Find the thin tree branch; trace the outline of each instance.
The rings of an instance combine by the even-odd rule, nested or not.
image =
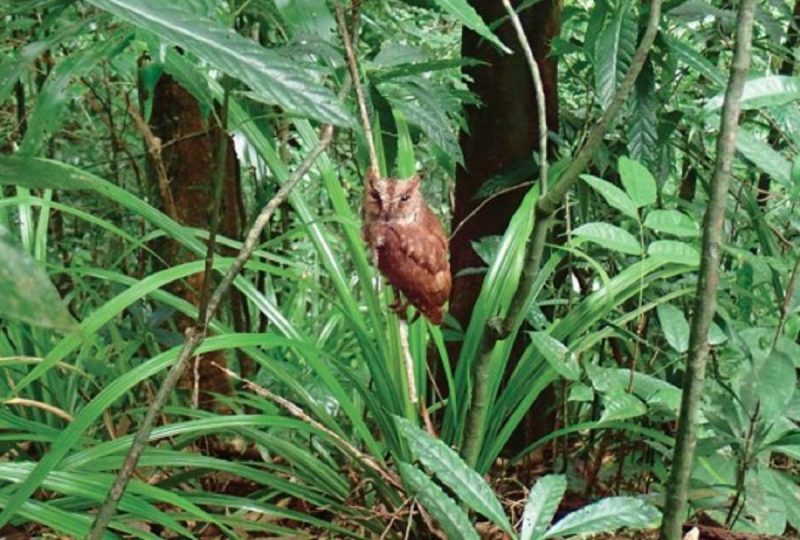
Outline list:
[[[371,168],[377,176],[380,170],[369,117],[363,92],[360,81],[355,49],[348,30],[343,9],[337,0],[333,0],[333,5],[336,12],[338,27],[342,36],[351,77],[356,95],[358,109],[368,148]],[[398,320],[401,353],[406,370],[407,387],[409,400],[412,405],[421,409],[423,418],[427,419],[426,428],[433,433],[424,402],[420,404],[414,373],[414,362],[410,352],[408,337],[408,327],[406,321]]]
[[[155,136],[137,108],[131,102],[129,96],[126,96],[127,111],[133,120],[137,130],[142,136],[145,142],[147,148],[150,161],[156,172],[157,182],[166,212],[173,220],[178,220],[177,209],[171,191],[170,183],[162,157],[162,147],[161,140]]]
[[[379,170],[379,164],[372,131],[363,91],[361,86],[355,51],[346,22],[344,11],[338,1],[334,0],[333,4],[336,14],[338,26],[340,31],[345,49],[348,65],[355,92],[361,121],[364,131],[369,154],[370,165],[377,173]]]
[[[213,179],[212,204],[210,211],[211,219],[204,269],[203,287],[198,315],[205,314],[212,290],[213,261],[216,249],[216,239],[220,224],[221,202],[227,169],[228,143],[228,113],[230,92],[228,78],[224,77],[222,82],[224,95],[219,118],[218,135],[215,147]],[[198,320],[198,324],[205,324],[204,320]]]
[[[740,103],[750,61],[753,22],[756,0],[742,0],[739,5],[736,30],[735,50],[721,115],[720,131],[716,147],[717,158],[715,170],[709,189],[709,200],[704,222],[702,246],[702,255],[689,339],[689,349],[683,383],[683,391],[673,461],[668,482],[665,487],[666,499],[660,536],[661,540],[680,540],[685,516],[688,487],[697,437],[697,421],[709,347],[708,337],[711,321],[716,310],[716,299],[719,277],[724,219],[739,119],[741,107]]]
[[[534,57],[531,47],[518,16],[508,0],[501,0],[509,16],[525,55],[531,74],[536,97],[539,144],[539,162],[540,194],[547,193],[548,170],[547,149],[548,131],[546,113],[545,95],[539,66]]]
[[[519,284],[505,318],[487,326],[474,370],[473,390],[465,428],[462,455],[467,463],[474,467],[477,463],[483,442],[486,417],[489,405],[489,370],[494,349],[498,341],[506,338],[518,329],[524,317],[533,293],[533,286],[538,275],[545,246],[545,241],[552,216],[568,191],[577,180],[602,142],[610,124],[627,99],[643,66],[658,30],[662,0],[652,0],[647,26],[626,74],[616,91],[609,106],[604,112],[570,165],[553,188],[540,196],[535,209],[534,223]]]

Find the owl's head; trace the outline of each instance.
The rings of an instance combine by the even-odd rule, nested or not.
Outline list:
[[[365,218],[371,220],[389,221],[403,223],[410,223],[418,219],[420,211],[424,203],[420,189],[420,178],[417,174],[406,180],[400,180],[392,178],[382,178],[370,171],[367,176],[367,182],[364,200],[364,208]]]

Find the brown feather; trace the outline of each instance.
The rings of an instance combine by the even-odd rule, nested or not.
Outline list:
[[[373,261],[392,286],[401,293],[434,324],[441,324],[444,316],[444,306],[450,294],[451,280],[446,237],[437,218],[426,204],[419,189],[419,179],[415,177],[408,181],[400,182],[395,180],[370,177],[365,191],[363,211],[364,219],[363,236],[373,255]]]

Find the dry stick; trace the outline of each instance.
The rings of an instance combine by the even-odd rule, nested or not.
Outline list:
[[[356,95],[359,112],[368,148],[370,163],[370,168],[379,174],[379,165],[370,122],[362,88],[360,82],[355,50],[347,27],[344,12],[340,4],[335,0],[333,3],[336,14],[338,26],[342,36],[351,77]],[[426,428],[431,434],[435,433],[424,403],[420,406],[414,373],[414,365],[410,350],[408,339],[408,327],[406,321],[399,319],[399,337],[403,361],[405,365],[409,400],[415,408],[420,407]]]
[[[540,183],[540,191],[542,195],[547,193],[548,170],[547,151],[548,129],[546,119],[546,107],[544,89],[540,71],[518,15],[511,5],[509,0],[501,0],[509,16],[525,55],[531,74],[536,97],[539,143],[539,151],[540,169],[539,173]]]
[[[39,401],[23,398],[11,398],[2,402],[3,405],[17,405],[27,407],[37,408],[41,410],[46,411],[69,422],[73,421],[74,417],[65,411],[52,405]]]
[[[138,110],[130,101],[130,97],[126,95],[127,110],[140,134],[144,138],[150,160],[156,172],[158,186],[164,205],[167,214],[174,220],[178,220],[177,209],[171,192],[170,183],[162,157],[162,141],[154,135],[151,129]]]
[[[339,30],[341,32],[350,74],[356,95],[361,122],[364,130],[369,155],[370,165],[377,173],[379,170],[379,165],[370,122],[366,104],[360,82],[360,80],[354,47],[346,23],[344,11],[338,1],[334,0],[333,3],[335,9]]]
[[[749,65],[755,4],[756,0],[743,0],[739,5],[736,29],[735,50],[721,115],[720,132],[716,146],[717,160],[709,191],[709,200],[704,221],[701,260],[689,340],[689,345],[673,462],[665,492],[666,498],[660,538],[664,540],[677,540],[681,538],[682,526],[686,513],[687,494],[697,435],[697,421],[708,353],[708,334],[711,321],[716,310],[716,296],[718,287],[724,219],[740,112],[740,102]]]
[[[267,389],[257,384],[242,378],[230,370],[215,363],[214,365],[228,376],[242,382],[256,394],[266,398],[280,406],[295,417],[327,435],[356,460],[375,472],[395,487],[402,488],[402,484],[399,477],[384,468],[370,456],[362,452],[337,434],[314,419],[294,403],[273,393]]]
[[[130,478],[146,445],[155,419],[165,404],[168,397],[181,375],[188,359],[205,339],[205,331],[223,296],[227,291],[255,248],[261,233],[275,211],[285,200],[331,142],[333,133],[333,126],[327,123],[323,128],[317,144],[270,201],[264,206],[248,232],[245,242],[206,306],[206,311],[199,319],[203,323],[198,327],[190,327],[185,331],[186,339],[177,359],[171,368],[153,400],[128,452],[119,473],[95,519],[87,539],[92,540],[100,540],[114,514]]]
[[[533,293],[533,288],[541,263],[547,231],[553,215],[569,190],[577,180],[602,142],[611,122],[625,103],[643,66],[658,30],[662,0],[652,0],[647,26],[626,74],[616,91],[610,104],[590,133],[586,141],[554,187],[539,198],[535,210],[534,223],[520,281],[511,303],[507,316],[501,320],[491,322],[487,327],[482,340],[480,355],[475,365],[472,398],[466,424],[462,452],[465,461],[471,466],[476,466],[482,444],[489,397],[489,369],[494,348],[498,341],[506,338],[520,326]]]

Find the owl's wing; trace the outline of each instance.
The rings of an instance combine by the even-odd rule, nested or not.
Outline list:
[[[378,250],[378,264],[381,271],[393,285],[405,294],[413,304],[422,309],[426,307],[439,307],[445,303],[449,295],[451,281],[446,246],[440,237],[418,226],[387,226],[383,231],[383,243]]]

